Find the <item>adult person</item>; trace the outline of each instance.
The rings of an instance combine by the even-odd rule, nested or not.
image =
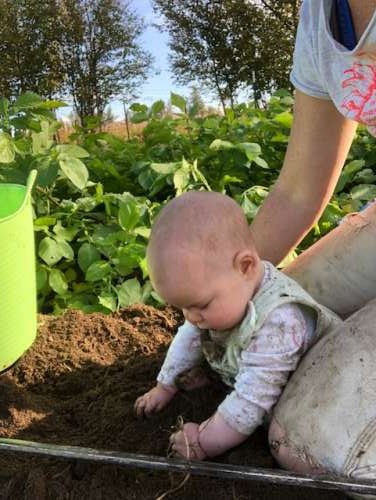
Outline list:
[[[376,296],[376,207],[372,206],[358,215],[352,216],[311,249],[299,256],[285,271],[302,283],[315,298],[345,317],[357,310],[334,335],[324,338],[308,353],[288,384],[276,408],[269,435],[271,447],[276,458],[282,466],[299,471],[329,470],[357,477],[376,477],[376,300],[366,303]],[[338,0],[303,0],[294,56],[291,79],[296,89],[293,125],[284,164],[277,182],[261,208],[251,227],[258,251],[263,258],[276,264],[298,244],[322,213],[332,195],[360,121],[376,136],[376,0],[348,0],[348,4]],[[344,7],[348,12],[338,11]]]

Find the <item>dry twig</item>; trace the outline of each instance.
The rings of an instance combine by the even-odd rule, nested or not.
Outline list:
[[[186,474],[180,483],[176,486],[171,488],[162,494],[157,496],[155,500],[164,500],[167,496],[172,494],[184,487],[186,483],[190,478],[190,473],[186,473]],[[188,461],[190,458],[190,448],[188,440],[183,430],[184,426],[184,420],[180,415],[177,420],[177,424],[174,430],[175,432],[182,431],[186,445],[187,455]],[[169,458],[173,456],[172,445],[170,442],[167,452],[167,457]],[[170,480],[172,484],[171,473],[170,475]]]

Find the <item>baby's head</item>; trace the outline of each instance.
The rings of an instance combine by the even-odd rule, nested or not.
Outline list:
[[[147,252],[147,259],[151,280],[155,289],[165,301],[181,309],[187,320],[204,329],[224,330],[232,327],[241,321],[246,312],[248,302],[257,290],[263,276],[263,267],[254,245],[245,215],[237,203],[226,195],[214,192],[188,192],[169,202],[161,211],[152,229]]]

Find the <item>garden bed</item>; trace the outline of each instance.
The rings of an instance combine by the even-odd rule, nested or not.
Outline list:
[[[151,419],[137,420],[132,412],[135,398],[152,386],[168,345],[181,317],[171,309],[161,311],[145,306],[134,306],[110,316],[70,311],[59,317],[41,315],[38,339],[23,359],[0,379],[0,433],[3,437],[114,450],[132,453],[167,456],[168,435],[180,416],[186,421],[201,421],[210,415],[224,396],[226,390],[221,385],[213,386],[178,396],[167,409]],[[115,466],[72,462],[12,453],[0,453],[0,498],[13,500],[128,499],[155,499],[181,482],[183,475],[137,469],[120,468]],[[291,500],[342,499],[343,493],[258,484],[254,482],[222,480],[197,476],[191,478],[179,489],[167,497],[176,499]],[[265,431],[260,429],[243,445],[218,460],[232,464],[269,467],[275,466],[267,448]]]

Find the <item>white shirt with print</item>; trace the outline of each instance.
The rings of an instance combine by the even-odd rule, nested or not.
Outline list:
[[[256,332],[247,348],[241,354],[239,368],[232,391],[218,407],[219,413],[231,427],[241,433],[249,435],[261,424],[265,414],[271,410],[278,400],[291,372],[295,370],[299,361],[303,354],[313,341],[315,333],[315,321],[307,309],[296,304],[285,304],[274,309],[257,333]],[[201,330],[186,320],[176,334],[169,348],[164,362],[157,379],[160,383],[173,386],[176,378],[179,374],[199,364],[203,357],[201,346]],[[261,287],[265,285],[270,278],[266,267]]]
[[[295,47],[291,81],[296,88],[304,93],[314,97],[332,100],[339,112],[348,118],[366,125],[372,134],[376,136],[376,10],[368,26],[353,50],[348,50],[333,38],[330,26],[330,17],[333,0],[303,0]]]

